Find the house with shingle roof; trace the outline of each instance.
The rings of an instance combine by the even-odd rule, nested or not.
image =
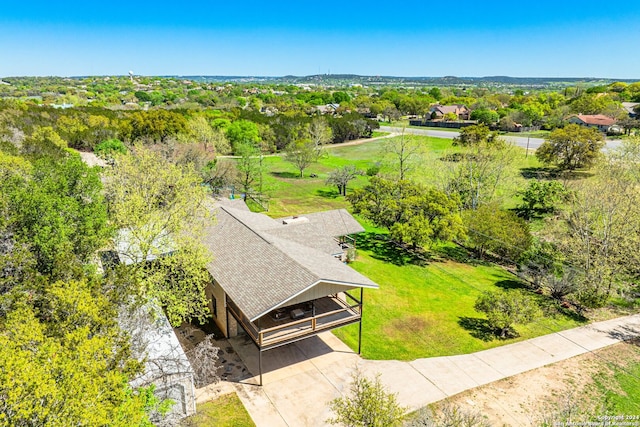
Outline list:
[[[583,126],[595,128],[603,132],[607,132],[616,122],[616,120],[609,117],[601,114],[591,115],[585,115],[580,114],[569,117],[568,122],[576,124]]]
[[[640,103],[636,102],[622,102],[622,106],[628,114],[630,118],[637,118],[640,116],[636,111],[636,109]]]
[[[429,111],[432,119],[441,119],[447,114],[452,113],[456,115],[459,120],[469,120],[470,116],[470,112],[469,108],[462,104],[456,104],[454,105],[435,105],[431,107]]]
[[[346,262],[354,248],[346,236],[364,231],[361,225],[344,209],[316,213],[303,216],[274,219],[262,214],[250,212],[241,200],[220,201],[215,207],[216,221],[205,229],[203,242],[215,256],[207,267],[213,279],[207,291],[214,320],[228,338],[244,333],[252,339],[259,351],[260,371],[262,352],[316,335],[321,332],[361,321],[363,289],[378,289],[377,284],[348,266]]]

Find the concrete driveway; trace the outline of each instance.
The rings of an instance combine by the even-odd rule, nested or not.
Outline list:
[[[398,394],[400,404],[414,410],[463,391],[626,340],[640,336],[640,314],[597,323],[471,354],[420,359],[409,362],[399,361],[374,361],[362,359],[330,332],[263,353],[263,387],[258,386],[258,378],[254,376],[234,385],[238,394],[257,426],[273,427],[288,426],[324,426],[331,415],[328,405],[331,400],[347,392],[352,372],[357,367],[368,376],[379,374],[387,390]],[[257,374],[257,349],[247,338],[238,337],[229,341],[252,374]]]

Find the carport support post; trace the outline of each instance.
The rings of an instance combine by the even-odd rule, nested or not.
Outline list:
[[[363,289],[365,288],[359,288],[361,289],[360,296],[360,312],[359,331],[358,350],[358,354],[361,354],[361,348],[362,328],[362,322],[363,302]]]
[[[263,385],[262,374],[262,349],[259,348],[259,385],[261,386]]]

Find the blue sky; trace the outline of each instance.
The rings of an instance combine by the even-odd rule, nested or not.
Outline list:
[[[367,75],[422,76],[507,76],[640,78],[640,2],[618,1],[592,3],[588,1],[486,2],[446,2],[300,1],[222,3],[209,1],[193,2],[55,1],[13,2],[0,6],[0,77],[24,75],[57,75],[61,76],[126,74],[130,70],[141,75],[250,75],[269,76],[349,73]]]

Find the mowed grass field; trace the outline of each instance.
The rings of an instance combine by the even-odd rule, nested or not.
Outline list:
[[[323,210],[349,207],[348,201],[338,194],[337,187],[326,185],[326,179],[331,171],[347,165],[355,165],[363,174],[370,168],[378,166],[383,173],[392,171],[390,156],[384,154],[384,145],[390,138],[382,138],[355,145],[327,147],[324,155],[318,163],[313,164],[305,170],[303,179],[299,177],[299,170],[279,156],[265,157],[264,191],[271,197],[267,214],[275,218],[296,214],[301,214]],[[459,151],[449,139],[415,136],[423,146],[424,154],[411,173],[410,178],[427,185],[436,185],[444,181],[452,165],[448,162],[442,160],[445,155]],[[498,195],[505,200],[505,205],[513,208],[516,204],[515,191],[527,181],[522,175],[522,170],[534,170],[540,166],[535,156],[530,155],[526,157],[523,149],[515,148],[513,161],[509,163],[503,188],[499,189]],[[368,176],[362,175],[350,182],[348,188],[352,189],[364,186],[368,181]],[[311,178],[312,173],[317,177]]]
[[[365,234],[359,238],[358,258],[350,266],[380,285],[380,290],[365,290],[363,318],[362,355],[368,359],[386,359],[411,360],[419,358],[470,353],[578,326],[586,321],[567,312],[545,297],[534,294],[545,312],[545,316],[528,325],[515,325],[520,337],[504,340],[495,337],[482,314],[475,311],[474,302],[481,292],[502,289],[510,290],[524,287],[517,277],[498,266],[469,259],[464,262],[456,261],[468,255],[462,250],[451,245],[437,249],[428,260],[418,260],[405,256],[390,242],[380,239],[380,235]],[[334,334],[356,351],[358,342],[358,325],[351,325],[335,330]]]

